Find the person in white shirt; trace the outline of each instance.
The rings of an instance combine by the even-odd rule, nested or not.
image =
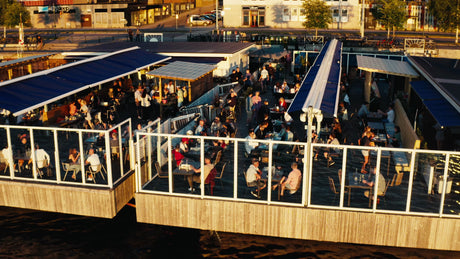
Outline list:
[[[260,78],[259,79],[261,86],[261,90],[264,92],[269,79],[269,74],[265,66],[264,66],[261,72]]]
[[[50,158],[49,154],[43,149],[39,148],[39,147],[38,143],[36,146],[35,153],[35,157],[37,161],[37,165],[38,169],[41,169],[49,164]]]
[[[137,110],[138,119],[141,119],[141,102],[143,89],[142,85],[138,85],[138,89],[135,91],[134,96],[135,101]]]
[[[378,114],[379,113],[385,116],[387,116],[385,117],[387,118],[382,121],[387,122],[393,123],[395,118],[395,114],[393,108],[394,108],[392,103],[389,107],[387,112],[386,113],[380,110],[378,110]]]
[[[251,191],[252,195],[258,198],[260,198],[260,191],[264,189],[266,186],[266,181],[262,179],[262,172],[259,168],[259,161],[257,158],[253,158],[251,166],[248,169],[246,173],[246,180],[249,187],[257,187],[256,192]]]
[[[97,171],[98,167],[100,164],[99,156],[96,153],[95,155],[94,149],[90,149],[88,153],[88,156],[85,162],[86,166],[87,165],[89,164],[92,170],[93,171]],[[92,175],[88,175],[87,180],[88,181],[93,181]]]
[[[254,130],[251,129],[249,132],[249,135],[244,139],[246,139],[245,143],[245,147],[246,155],[249,156],[254,149],[258,147],[259,143],[255,141],[250,141],[256,139],[256,135],[254,131]]]

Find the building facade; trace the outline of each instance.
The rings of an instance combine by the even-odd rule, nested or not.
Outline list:
[[[283,28],[304,28],[302,24],[305,20],[303,5],[304,0],[224,0],[224,5],[225,17],[232,17],[232,19],[224,19],[224,25],[231,27],[260,27]],[[360,22],[360,14],[361,6],[358,0],[326,0],[326,3],[331,6],[331,13],[333,20],[329,28],[352,29],[359,28]]]

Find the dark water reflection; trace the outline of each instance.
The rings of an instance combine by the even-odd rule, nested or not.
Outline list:
[[[460,253],[439,251],[345,244],[244,235],[228,233],[218,233],[219,238],[208,231],[136,223],[135,208],[126,206],[114,219],[103,219],[28,210],[4,207],[0,207],[0,258],[16,258],[20,257],[37,258],[204,258],[356,258],[460,258]]]

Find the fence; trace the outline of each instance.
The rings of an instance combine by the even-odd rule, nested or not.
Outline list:
[[[260,203],[269,205],[273,204],[314,208],[430,216],[459,218],[460,212],[460,152],[454,152],[395,148],[316,144],[310,146],[311,157],[307,157],[308,143],[269,140],[249,140],[241,139],[142,133],[141,135],[157,138],[168,145],[153,146],[157,151],[166,154],[169,158],[164,166],[158,165],[154,152],[150,156],[150,162],[137,160],[137,191],[142,193],[163,194],[178,196]],[[227,144],[219,161],[214,161],[218,176],[212,185],[205,184],[204,173],[200,175],[199,191],[190,193],[189,188],[190,168],[204,168],[204,156],[212,156],[212,141],[219,141]],[[267,187],[260,192],[261,198],[254,198],[251,193],[257,190],[246,181],[246,171],[251,164],[251,157],[254,153],[260,162],[262,175]],[[296,162],[302,173],[301,184],[295,192],[285,191],[283,197],[278,189],[272,192],[272,186],[280,183],[283,176],[288,177],[292,162]],[[182,161],[175,161],[171,148],[173,141],[179,141],[183,137],[189,138],[191,143],[190,150]],[[363,166],[366,161],[363,156],[368,155],[368,166]],[[259,146],[250,153],[251,146]],[[366,174],[360,172],[362,168],[366,170]],[[140,177],[149,173],[149,177]]]
[[[134,167],[134,156],[131,151],[134,150],[132,144],[131,120],[128,119],[107,130],[92,130],[67,128],[35,127],[0,125],[0,139],[3,144],[0,160],[2,167],[0,179],[22,180],[29,181],[103,187],[111,188],[125,177],[125,175]],[[74,154],[76,162],[70,162],[70,152]],[[87,160],[93,153],[97,156],[97,160]],[[92,173],[95,177],[93,181],[88,181],[87,177]],[[89,161],[93,162],[88,167]]]

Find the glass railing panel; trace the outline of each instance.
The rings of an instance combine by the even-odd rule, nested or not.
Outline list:
[[[254,140],[253,139],[249,141],[239,142],[238,149],[239,158],[238,169],[238,198],[260,200],[266,200],[267,198],[266,178],[263,178],[263,168],[268,166],[268,160],[269,154],[268,150],[269,146],[267,141]]]
[[[437,192],[436,188],[438,184],[437,180],[439,175],[443,174],[445,166],[445,154],[431,153],[416,153],[415,168],[413,185],[411,195],[411,202],[410,211],[415,212],[435,213],[439,213],[441,195]]]
[[[294,145],[281,143],[273,143],[271,178],[271,186],[266,188],[271,188],[271,197],[272,201],[277,201],[293,203],[302,203],[302,193],[304,169],[303,160],[304,157],[303,152],[298,152],[299,147],[296,147],[293,153]],[[268,167],[263,172],[268,174]],[[299,144],[294,146],[300,146]]]
[[[110,158],[112,160],[110,161],[112,172],[112,178],[113,182],[117,181],[119,179],[123,176],[124,173],[123,168],[123,145],[122,147],[124,140],[126,143],[127,139],[125,137],[124,139],[121,129],[121,127],[119,127],[109,133]]]
[[[134,140],[134,144],[137,164],[139,170],[138,172],[140,181],[140,185],[142,189],[158,191],[168,191],[167,177],[167,172],[163,173],[161,167],[161,149],[157,148],[157,143],[160,143],[166,138],[162,137],[149,135],[144,133],[140,133],[138,139],[137,136]]]
[[[9,149],[7,138],[7,132],[6,128],[0,128],[0,177],[5,176],[10,176],[10,165],[13,166],[11,149]]]
[[[381,151],[380,170],[381,178],[386,182],[383,184],[379,181],[379,186],[377,208],[379,209],[390,210],[405,211],[407,202],[407,192],[409,184],[408,183],[410,177],[411,153],[407,152],[385,149]],[[419,186],[413,183],[412,187],[414,191],[420,192]]]
[[[344,196],[343,207],[351,207],[365,209],[371,208],[371,187],[369,183],[374,178],[369,175],[373,174],[377,160],[377,154],[376,149],[350,148],[347,151],[346,171],[341,174],[337,173],[340,183],[344,182]],[[336,188],[340,191],[341,187]]]
[[[340,182],[338,176],[339,171],[342,167],[343,155],[343,149],[335,146],[313,144],[312,156],[312,165],[311,194],[311,204],[320,205],[335,206],[339,206],[340,190]]]
[[[82,167],[82,161],[84,165],[85,160],[84,151],[84,146],[80,146],[79,139],[79,135],[77,132],[63,131],[57,131],[58,152],[59,156],[61,176],[60,180],[67,182],[83,182],[82,178],[84,175],[84,167]],[[98,135],[94,133],[82,134],[83,145],[92,145],[92,140],[96,141]],[[87,141],[91,139],[91,142]]]
[[[10,133],[12,148],[11,150],[13,158],[15,177],[29,178],[33,178],[32,169],[32,146],[30,138],[30,130],[26,129],[11,128]]]
[[[86,184],[99,184],[108,185],[108,177],[109,169],[107,162],[107,157],[110,156],[110,149],[108,152],[106,148],[107,147],[106,143],[110,143],[110,139],[105,137],[107,137],[105,132],[95,133],[90,133],[88,134],[84,132],[82,138],[84,144],[83,149],[84,159],[85,165],[85,172],[83,177],[86,177]],[[88,138],[94,139],[95,137],[96,142],[92,143],[88,143]]]
[[[235,141],[229,141],[226,137],[218,140],[220,148],[214,148],[217,150],[221,150],[221,155],[216,154],[217,157],[213,161],[214,166],[216,175],[214,179],[214,183],[212,183],[212,179],[209,179],[206,191],[206,195],[210,195],[211,185],[214,185],[212,193],[212,196],[226,197],[229,198],[233,197],[234,191],[234,175],[235,161],[240,162],[239,157],[245,154],[239,154],[239,152],[235,158]],[[215,153],[215,151],[207,152],[208,153]]]
[[[35,148],[34,150],[35,154],[34,155],[35,167],[37,178],[51,180],[57,180],[56,171],[56,167],[55,150],[55,146],[54,135],[53,131],[49,130],[43,130],[33,129],[33,136]]]
[[[447,214],[460,215],[460,155],[451,154],[449,157],[449,161],[448,174],[446,185],[444,205],[443,213]],[[438,186],[435,191],[441,193],[443,188],[444,180],[444,176],[437,178]]]

